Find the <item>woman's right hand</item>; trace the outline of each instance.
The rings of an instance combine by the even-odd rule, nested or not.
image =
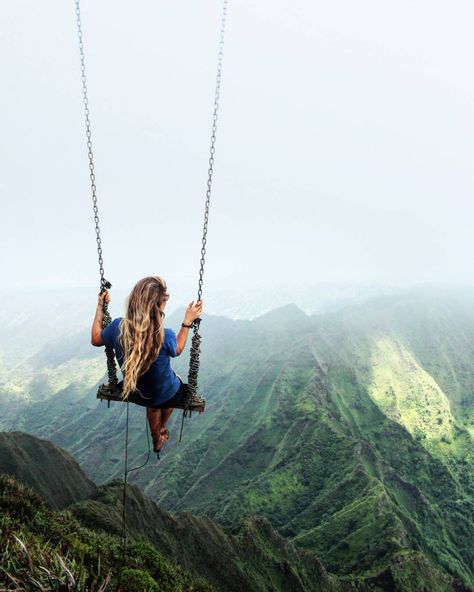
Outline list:
[[[184,324],[188,325],[192,324],[195,320],[201,316],[203,309],[203,301],[199,301],[195,302],[193,301],[189,303],[185,311]]]
[[[110,295],[107,289],[103,291],[98,294],[98,306],[103,307],[104,303],[104,302],[108,305],[110,302]]]

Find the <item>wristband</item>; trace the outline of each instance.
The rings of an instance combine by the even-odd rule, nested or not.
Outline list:
[[[188,325],[184,323],[183,322],[181,326],[185,328],[188,328],[189,329],[193,327],[193,324]]]

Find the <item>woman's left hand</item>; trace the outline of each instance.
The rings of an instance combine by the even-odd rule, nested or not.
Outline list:
[[[187,307],[185,312],[184,323],[187,324],[192,324],[196,319],[200,317],[203,311],[203,301],[198,301],[196,302],[192,301]]]

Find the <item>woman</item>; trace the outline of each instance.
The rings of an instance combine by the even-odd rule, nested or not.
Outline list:
[[[131,402],[147,407],[147,416],[155,451],[159,454],[164,443],[169,437],[169,430],[165,427],[174,408],[183,404],[186,395],[187,387],[171,368],[170,358],[180,355],[184,349],[190,328],[195,320],[202,314],[203,306],[202,300],[188,305],[180,331],[177,335],[163,325],[164,312],[169,296],[164,279],[158,276],[150,276],[142,279],[135,285],[127,301],[125,316],[113,320],[111,324],[102,330],[103,312],[103,303],[110,303],[110,295],[106,290],[100,294],[91,333],[91,342],[95,347],[104,345],[113,348],[124,377],[122,390],[124,398]]]

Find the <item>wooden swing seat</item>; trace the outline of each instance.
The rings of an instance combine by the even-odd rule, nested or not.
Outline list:
[[[97,399],[106,400],[110,408],[110,401],[121,402],[127,402],[122,396],[122,392],[119,385],[112,387],[105,384],[101,384],[97,392]],[[187,409],[188,411],[202,413],[205,409],[205,400],[198,396],[189,398]],[[183,404],[174,406],[174,408],[185,409],[184,402]]]

